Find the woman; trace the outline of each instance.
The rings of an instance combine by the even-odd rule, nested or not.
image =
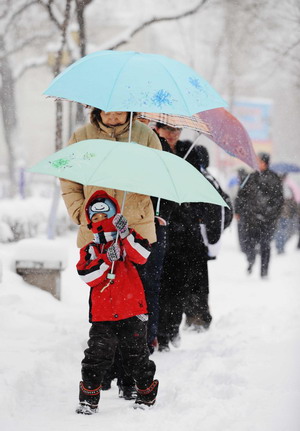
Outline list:
[[[124,112],[106,112],[96,108],[92,108],[90,118],[90,122],[74,132],[69,141],[68,145],[81,141],[89,139],[103,139],[117,141],[128,142],[129,137],[130,113]],[[84,209],[87,202],[90,197],[99,187],[89,185],[87,186],[67,180],[61,178],[61,185],[62,195],[71,219],[80,226],[78,234],[77,243],[78,247],[81,248],[92,240],[92,236],[86,225]],[[151,243],[156,241],[153,206],[149,196],[133,193],[127,193],[124,210],[124,215],[127,219],[130,227],[134,229]],[[161,150],[161,145],[159,140],[155,133],[147,126],[136,120],[136,115],[134,113],[132,123],[131,140],[145,146]],[[121,207],[124,192],[119,190],[107,188],[101,188],[117,200]]]

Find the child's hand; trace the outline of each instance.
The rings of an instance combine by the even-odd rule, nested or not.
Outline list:
[[[121,254],[119,245],[117,243],[113,243],[107,250],[107,257],[110,262],[116,261],[120,259],[120,254]]]
[[[122,214],[118,213],[119,214],[116,214],[113,220],[113,223],[115,227],[116,227],[120,234],[120,237],[123,239],[129,235],[128,223],[127,220]]]

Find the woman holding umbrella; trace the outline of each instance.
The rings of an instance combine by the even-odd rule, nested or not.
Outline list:
[[[88,139],[102,139],[128,142],[130,125],[130,114],[126,112],[105,112],[97,108],[92,108],[90,118],[90,122],[74,132],[69,141],[68,145]],[[87,186],[67,180],[61,178],[61,184],[62,196],[66,205],[69,214],[74,223],[80,226],[78,234],[77,244],[80,248],[92,240],[91,234],[86,225],[84,210],[86,203],[90,197],[99,187]],[[126,199],[124,210],[124,215],[127,219],[131,227],[144,237],[151,243],[155,242],[156,238],[154,220],[154,212],[150,197],[134,193],[128,193]],[[134,113],[131,132],[131,140],[145,146],[157,149],[161,149],[161,144],[155,133],[148,127],[140,122],[135,120],[136,115]],[[124,192],[118,190],[108,189],[105,191],[116,199],[121,207]]]

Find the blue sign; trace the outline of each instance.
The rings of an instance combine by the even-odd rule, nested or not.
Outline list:
[[[271,141],[271,117],[272,101],[238,100],[234,102],[233,109],[233,113],[241,122],[246,129],[249,134],[250,138],[254,141]]]

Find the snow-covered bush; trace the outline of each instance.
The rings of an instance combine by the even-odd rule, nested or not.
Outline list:
[[[0,242],[5,242],[18,241],[25,238],[31,238],[46,234],[52,199],[40,197],[31,197],[33,198],[19,199],[2,199],[0,203]],[[62,201],[60,201],[59,207],[57,212],[56,221],[56,234],[60,236],[64,234],[71,227],[71,223],[69,217]]]

